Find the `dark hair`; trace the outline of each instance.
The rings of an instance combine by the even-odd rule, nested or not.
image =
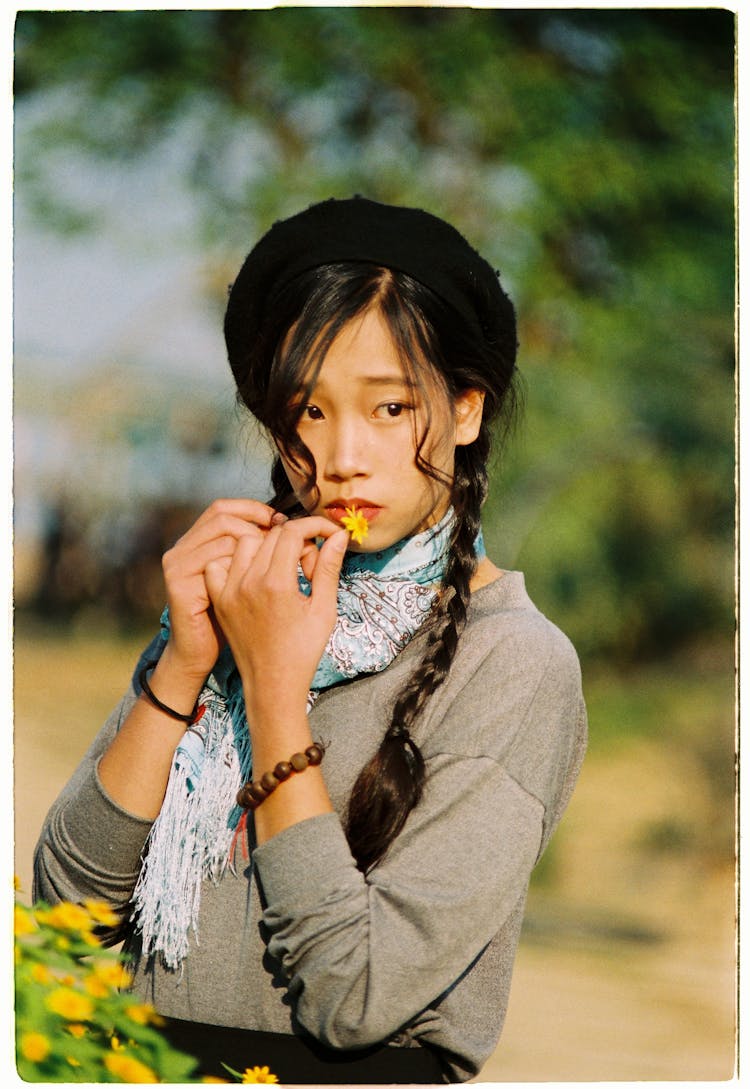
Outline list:
[[[424,759],[410,733],[427,701],[447,676],[466,619],[472,577],[476,567],[474,544],[480,528],[480,511],[487,493],[487,467],[493,433],[502,422],[504,435],[515,414],[515,322],[511,322],[501,339],[489,342],[424,285],[404,273],[362,262],[344,262],[320,267],[296,277],[276,298],[260,333],[249,348],[238,386],[238,396],[274,438],[287,457],[306,474],[309,488],[314,487],[315,469],[313,459],[296,432],[298,418],[288,408],[293,397],[302,404],[314,385],[326,353],[339,331],[355,316],[376,307],[390,328],[407,376],[423,392],[428,411],[423,433],[416,437],[415,462],[422,472],[450,485],[450,499],[456,515],[444,581],[432,614],[424,658],[395,700],[388,729],[376,753],[361,771],[350,796],[346,832],[359,868],[365,872],[382,859],[421,796],[425,778]],[[467,389],[479,389],[485,394],[483,415],[478,437],[471,445],[456,447],[454,479],[447,482],[423,455],[434,396],[427,387],[421,360],[429,361],[448,399]],[[272,468],[273,506],[290,511],[297,502],[279,457]]]

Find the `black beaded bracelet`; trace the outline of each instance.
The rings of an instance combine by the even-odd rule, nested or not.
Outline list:
[[[324,747],[320,742],[315,742],[303,751],[293,754],[288,761],[281,761],[274,768],[272,772],[266,772],[259,780],[246,782],[240,789],[237,795],[237,804],[245,809],[254,810],[272,793],[281,782],[287,779],[293,774],[300,773],[309,767],[319,765],[323,759]]]
[[[173,709],[158,699],[151,689],[147,679],[147,674],[158,664],[157,661],[152,661],[145,664],[139,673],[138,680],[143,693],[154,706],[172,718],[186,723],[189,725],[195,721],[198,715],[199,705],[199,701],[197,699],[191,714],[184,714]]]

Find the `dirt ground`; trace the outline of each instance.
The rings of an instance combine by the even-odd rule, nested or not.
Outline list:
[[[654,743],[641,740],[588,757],[574,799],[557,833],[552,877],[533,886],[502,1040],[477,1082],[582,1081],[720,1081],[734,1078],[735,944],[735,879],[733,862],[680,851],[646,855],[635,846],[635,829],[702,803],[705,787],[694,771]],[[32,850],[46,810],[75,765],[97,727],[127,683],[136,645],[123,639],[82,635],[60,640],[42,632],[21,631],[16,636],[14,774],[15,866],[24,899],[30,895]]]

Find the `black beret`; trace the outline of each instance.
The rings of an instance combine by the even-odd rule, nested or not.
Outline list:
[[[263,324],[264,315],[278,293],[297,276],[319,266],[345,261],[365,262],[403,272],[428,287],[458,313],[490,344],[515,344],[516,329],[514,307],[500,285],[498,274],[454,227],[438,217],[420,209],[388,205],[357,196],[349,199],[328,199],[274,224],[249,253],[230,291],[224,326],[229,359],[236,376],[250,344]]]

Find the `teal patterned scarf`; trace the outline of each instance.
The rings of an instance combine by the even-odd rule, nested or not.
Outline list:
[[[176,751],[162,809],[151,830],[142,869],[134,893],[134,920],[141,935],[145,955],[160,953],[167,968],[177,968],[187,954],[189,930],[197,934],[202,880],[218,881],[231,859],[232,849],[243,812],[236,802],[238,788],[251,776],[252,759],[241,680],[228,646],[222,653],[200,696],[201,716],[186,732]],[[321,691],[337,683],[385,669],[412,638],[431,611],[446,568],[454,520],[450,510],[436,526],[376,553],[346,553],[340,579],[337,600],[338,618],[316,672],[308,698],[308,712]],[[169,639],[169,618],[166,609],[162,619],[162,639]],[[478,559],[484,555],[481,531],[474,546]],[[300,571],[300,590],[309,595],[311,586]]]

